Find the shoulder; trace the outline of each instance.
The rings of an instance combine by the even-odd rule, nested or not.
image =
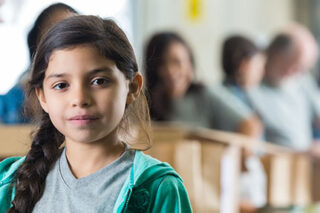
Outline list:
[[[174,170],[168,163],[164,163],[140,151],[136,151],[136,155],[134,161],[133,167],[134,171],[134,179],[135,185],[140,185],[152,179],[155,179],[161,177],[165,175],[170,174],[178,176],[178,175]]]
[[[239,98],[235,95],[227,88],[221,85],[216,85],[218,86],[211,87],[209,88],[208,93],[213,97],[215,102],[214,102],[212,107],[217,109],[221,111],[223,113],[233,113],[237,114],[241,117],[246,118],[252,115],[253,113],[251,109]]]
[[[135,186],[136,187],[154,185],[155,182],[157,182],[159,186],[163,182],[172,182],[172,186],[173,185],[177,183],[182,183],[183,186],[183,182],[181,178],[177,173],[168,163],[164,163],[154,158],[139,151],[137,151],[136,156],[136,158],[134,164],[134,171],[136,179],[134,184]]]
[[[140,152],[137,152],[138,156],[137,156],[141,161],[145,161],[143,166],[148,165],[140,174],[139,177],[134,185],[129,205],[129,209],[142,209],[146,210],[148,208],[150,212],[161,212],[165,210],[169,212],[176,212],[176,210],[187,209],[191,209],[189,199],[182,179],[169,164],[161,162],[151,157]],[[182,212],[188,212],[187,210]]]
[[[217,102],[228,103],[228,104],[233,101],[238,99],[234,96],[234,94],[229,90],[230,89],[221,85],[216,85],[214,86],[213,86],[206,88],[205,93],[206,95],[211,97],[213,100]]]
[[[26,157],[12,157],[6,159],[1,162],[0,163],[0,186],[9,182],[11,182],[16,172],[20,165],[24,162],[25,158]]]
[[[159,184],[157,187],[158,193],[166,196],[173,195],[181,194],[182,192],[184,193],[186,192],[185,187],[183,181],[179,176],[169,174],[164,176],[159,180]]]
[[[162,176],[135,189],[133,192],[132,198],[130,204],[133,205],[134,209],[138,209],[142,207],[141,203],[145,203],[145,210],[147,207],[149,213],[150,212],[192,212],[189,198],[183,182],[179,176],[171,174],[166,174]]]
[[[162,163],[162,162],[154,158],[149,155],[144,153],[141,151],[136,151],[135,159],[135,163],[139,163],[139,164],[143,163],[144,164],[143,167],[149,167],[157,164]]]

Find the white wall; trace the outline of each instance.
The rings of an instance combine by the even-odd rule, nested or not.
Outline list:
[[[134,30],[134,44],[140,63],[141,61],[142,49],[145,41],[155,32],[163,30],[175,30],[182,34],[185,39],[189,42],[194,51],[197,67],[197,78],[207,83],[215,83],[220,82],[221,78],[220,57],[220,50],[223,39],[228,35],[239,32],[250,37],[260,44],[266,44],[277,31],[293,20],[294,16],[294,1],[290,0],[198,0],[202,5],[202,17],[197,21],[192,21],[188,16],[187,10],[189,3],[193,0],[136,0],[134,6],[135,15]]]
[[[208,83],[214,83],[219,82],[221,78],[220,57],[220,50],[222,41],[227,35],[237,32],[241,32],[262,43],[266,43],[275,32],[293,19],[293,0],[195,0],[201,3],[201,18],[197,21],[192,21],[188,16],[188,9],[192,0],[94,0],[90,1],[84,0],[60,0],[74,7],[85,14],[99,14],[103,16],[111,16],[115,17],[120,25],[127,32],[129,39],[132,41],[141,66],[141,60],[143,44],[154,32],[164,30],[175,30],[181,33],[190,44],[194,51],[197,66],[196,75],[198,79]],[[0,74],[0,94],[6,92],[16,81],[18,76],[25,70],[29,63],[28,55],[25,42],[26,34],[35,18],[42,9],[55,0],[7,0],[5,5],[0,10],[0,14],[4,19],[4,23],[0,24],[0,67],[2,71]]]
[[[42,10],[51,4],[57,2],[57,0],[6,0],[0,9],[0,17],[4,20],[0,25],[0,94],[6,93],[12,86],[16,84],[18,77],[27,69],[30,64],[26,40],[27,34],[36,18]],[[133,40],[132,27],[131,0],[89,0],[58,0],[61,2],[68,4],[82,14],[98,15],[102,17],[113,17],[126,33],[131,41]]]

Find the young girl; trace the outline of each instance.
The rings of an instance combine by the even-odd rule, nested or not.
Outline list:
[[[132,122],[140,123],[141,131],[146,131],[148,126],[148,113],[142,89],[142,77],[138,70],[133,50],[123,31],[112,20],[105,20],[92,16],[76,16],[64,20],[50,29],[40,42],[34,60],[28,92],[30,101],[37,100],[38,107],[32,106],[33,112],[38,118],[39,127],[34,134],[31,149],[25,158],[9,158],[0,163],[0,212],[38,212],[192,212],[182,180],[170,166],[145,155],[121,139]],[[144,144],[147,148],[150,144]]]

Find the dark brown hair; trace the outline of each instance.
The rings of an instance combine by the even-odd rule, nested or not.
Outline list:
[[[32,105],[30,105],[33,113],[39,126],[37,130],[34,134],[31,149],[26,156],[25,162],[19,168],[16,175],[16,194],[12,204],[14,205],[8,212],[31,212],[43,193],[46,176],[62,152],[60,148],[64,141],[64,137],[54,126],[50,120],[48,114],[43,111],[36,99],[35,88],[42,88],[46,70],[48,66],[50,56],[54,51],[62,49],[71,48],[81,45],[89,45],[97,49],[101,55],[114,61],[118,69],[123,72],[127,79],[131,80],[138,71],[137,64],[133,49],[123,31],[111,20],[106,20],[93,16],[74,16],[60,22],[48,31],[39,44],[33,63],[30,80],[28,86],[28,99]],[[123,126],[132,122],[139,122],[141,128],[145,132],[148,139],[149,116],[147,106],[144,95],[140,94],[139,98],[131,104],[127,106],[121,125],[122,129],[127,127]]]

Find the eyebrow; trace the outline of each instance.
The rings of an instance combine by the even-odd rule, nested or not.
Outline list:
[[[100,67],[102,68],[98,68],[93,70],[88,73],[88,75],[94,75],[98,73],[112,73],[113,71],[111,68],[107,67]]]
[[[90,76],[100,73],[111,73],[112,71],[113,70],[108,67],[102,67],[95,69],[89,72],[87,75]],[[68,76],[70,74],[64,73],[59,73],[57,74],[51,74],[46,77],[47,79],[56,78],[60,78]]]

